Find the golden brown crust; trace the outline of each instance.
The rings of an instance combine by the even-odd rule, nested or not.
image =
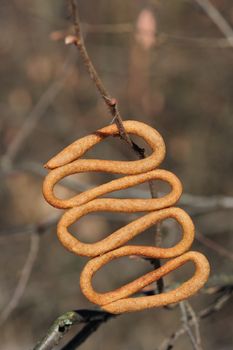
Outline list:
[[[170,207],[178,201],[182,191],[181,183],[175,175],[168,171],[159,169],[154,170],[162,161],[165,155],[165,146],[162,138],[158,132],[144,123],[133,121],[125,121],[124,126],[127,133],[142,137],[152,149],[152,154],[144,159],[129,162],[92,159],[78,159],[93,146],[109,136],[119,134],[116,125],[111,125],[101,129],[94,133],[78,140],[66,148],[46,164],[47,168],[52,169],[45,179],[43,186],[43,192],[46,199],[51,205],[58,208],[69,209],[62,217],[58,224],[58,237],[62,244],[70,251],[78,255],[93,257],[85,266],[80,277],[81,290],[89,300],[106,310],[113,313],[118,313],[134,311],[170,304],[187,298],[192,295],[203,286],[209,276],[209,264],[207,260],[202,254],[195,252],[184,253],[190,248],[194,238],[194,227],[190,216],[180,208]],[[91,281],[94,273],[111,260],[128,255],[136,255],[154,258],[173,258],[161,267],[114,291],[106,293],[96,293],[92,287]],[[81,242],[68,231],[68,227],[82,217],[92,212],[98,211],[119,212],[150,212],[145,215],[114,232],[104,239],[96,243],[88,244]],[[122,246],[134,237],[156,223],[167,218],[173,218],[181,225],[183,235],[181,239],[175,246],[168,248],[137,246]],[[54,187],[58,181],[69,175],[88,171],[97,172],[97,171],[127,175],[94,188],[65,200],[57,198],[54,194]],[[175,290],[149,297],[127,298],[131,295],[187,262],[193,261],[196,269],[194,276]],[[125,189],[152,180],[161,180],[167,182],[172,190],[162,198],[142,199],[127,199],[97,198],[115,191]]]
[[[102,306],[102,308],[109,312],[116,314],[126,312],[143,310],[143,309],[162,306],[177,302],[186,299],[197,292],[205,283],[209,275],[209,264],[206,258],[201,254],[197,252],[188,252],[165,263],[162,267],[150,272],[143,276],[124,286],[117,289],[112,292],[100,293],[95,292],[92,286],[91,281],[92,277],[99,268],[114,259],[125,256],[132,255],[144,255],[134,246],[126,246],[107,253],[102,256],[94,258],[88,262],[82,271],[80,281],[82,290],[85,296],[91,301]],[[195,265],[195,274],[187,281],[180,286],[170,291],[156,295],[136,298],[126,298],[129,296],[141,290],[148,285],[159,279],[189,261],[192,261]],[[148,254],[149,257],[156,258],[157,254]]]
[[[194,227],[191,218],[182,209],[173,207],[151,212],[135,220],[114,232],[104,239],[96,243],[89,244],[80,242],[76,237],[72,236],[66,228],[83,216],[91,212],[104,211],[108,212],[117,211],[115,203],[116,199],[98,199],[77,208],[74,208],[65,213],[58,224],[58,230],[57,228],[58,237],[62,244],[69,250],[77,255],[84,256],[95,257],[117,248],[126,243],[134,237],[158,222],[168,218],[174,218],[180,225],[183,232],[183,236],[179,243],[171,248],[146,247],[146,251],[143,247],[138,247],[139,252],[143,249],[144,255],[142,252],[140,255],[148,256],[150,250],[153,251],[153,257],[162,258],[171,258],[180,255],[189,249],[194,239]],[[122,206],[120,212],[126,212]]]
[[[129,162],[121,161],[114,161],[96,160],[94,168],[98,171],[107,171],[122,174],[133,174],[144,173],[145,171],[152,170],[162,162],[165,156],[165,145],[162,137],[156,130],[144,123],[136,121],[123,121],[125,131],[129,134],[136,135],[143,138],[145,141],[151,148],[153,152],[150,156],[144,159]],[[53,169],[64,165],[69,164],[82,156],[95,145],[110,136],[119,135],[119,132],[116,124],[112,124],[97,131],[74,142],[63,150],[57,155],[47,162],[48,163],[44,166],[49,169]],[[92,162],[88,161],[90,168],[94,160]],[[115,170],[111,171],[111,166],[112,164]],[[101,170],[97,170],[98,164],[101,168]]]

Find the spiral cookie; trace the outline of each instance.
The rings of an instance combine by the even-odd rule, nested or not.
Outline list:
[[[182,186],[178,178],[172,173],[166,170],[156,169],[161,163],[165,156],[165,145],[162,137],[155,129],[141,122],[133,121],[124,121],[123,125],[127,133],[141,137],[152,149],[151,155],[143,159],[132,161],[120,161],[93,159],[79,159],[91,148],[108,137],[118,135],[119,133],[116,125],[110,125],[76,141],[67,147],[45,165],[50,171],[43,182],[43,193],[46,200],[55,208],[68,209],[61,218],[58,224],[57,231],[58,237],[65,248],[77,255],[90,257],[81,274],[80,279],[81,290],[90,301],[100,306],[105,310],[114,314],[142,310],[148,308],[163,306],[183,300],[196,293],[207,281],[209,273],[209,264],[204,255],[193,251],[188,251],[194,239],[194,225],[188,214],[183,210],[174,206],[182,194]],[[105,293],[97,293],[92,287],[92,277],[102,266],[115,259],[132,255],[161,259],[171,259],[161,267],[113,291]],[[81,242],[68,231],[69,226],[84,216],[94,212],[118,212],[131,213],[142,212],[146,214],[114,232],[98,242],[89,244]],[[58,199],[54,193],[54,186],[64,177],[83,172],[103,172],[125,175],[120,178],[88,190],[69,199]],[[182,238],[176,245],[170,248],[164,248],[152,246],[144,246],[126,245],[130,240],[153,225],[168,218],[173,218],[179,223],[182,229]],[[195,266],[194,276],[173,290],[152,296],[130,297],[145,287],[186,263],[191,260]],[[167,182],[170,187],[170,192],[161,198],[141,199],[119,199],[102,197],[112,192],[129,188],[153,180],[161,180]]]

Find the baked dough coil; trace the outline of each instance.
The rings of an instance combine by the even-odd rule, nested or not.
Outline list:
[[[91,258],[87,263],[81,273],[80,282],[82,292],[90,301],[107,311],[116,314],[141,310],[148,308],[163,306],[181,301],[195,294],[207,281],[210,269],[208,261],[205,256],[197,252],[188,251],[194,239],[194,225],[188,214],[183,210],[173,206],[181,196],[182,186],[178,178],[172,173],[166,170],[156,169],[165,158],[165,145],[162,137],[155,129],[143,123],[135,121],[123,121],[124,127],[127,133],[139,136],[151,147],[152,153],[148,157],[133,161],[121,161],[90,159],[79,159],[91,148],[108,137],[119,135],[116,124],[110,125],[76,141],[67,147],[47,163],[45,167],[51,170],[45,179],[43,186],[43,193],[46,200],[55,208],[68,209],[61,218],[58,224],[57,231],[58,237],[63,246],[74,254]],[[100,268],[112,260],[131,255],[157,259],[171,259],[162,266],[111,292],[99,293],[94,290],[92,284],[92,277]],[[94,212],[120,212],[127,213],[146,212],[146,214],[114,232],[107,237],[95,243],[90,244],[81,242],[68,231],[69,226],[84,216]],[[125,245],[131,239],[153,225],[168,218],[174,218],[182,228],[182,238],[174,247],[164,248],[152,246],[145,246]],[[54,193],[54,186],[62,179],[67,176],[85,172],[100,172],[120,174],[124,176],[76,195],[69,199],[58,199]],[[174,289],[154,296],[129,297],[183,265],[189,261],[194,262],[195,271],[192,277]],[[171,189],[169,193],[160,198],[142,199],[129,199],[103,198],[101,197],[115,191],[125,189],[152,180],[161,180],[167,182]]]

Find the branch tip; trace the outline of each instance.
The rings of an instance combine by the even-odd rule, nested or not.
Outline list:
[[[77,37],[73,35],[69,35],[65,37],[65,44],[68,45],[73,44],[77,44]]]

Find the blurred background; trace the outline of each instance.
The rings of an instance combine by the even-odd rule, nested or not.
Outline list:
[[[64,45],[64,36],[72,32],[65,1],[25,0],[1,0],[0,9],[1,100],[0,105],[0,189],[1,193],[0,264],[0,299],[1,347],[6,350],[30,349],[58,316],[69,310],[94,307],[80,294],[79,275],[87,259],[72,255],[61,246],[56,236],[56,222],[63,211],[54,209],[45,202],[41,191],[43,179],[46,173],[42,165],[60,150],[75,140],[110,123],[112,119],[92,83],[74,47]],[[79,9],[86,45],[95,66],[111,95],[116,98],[123,118],[139,120],[151,125],[163,135],[167,149],[166,158],[161,167],[175,173],[183,182],[184,192],[180,204],[193,218],[197,231],[193,249],[205,253],[211,264],[211,277],[205,289],[190,300],[197,314],[216,300],[215,291],[229,292],[233,284],[232,266],[233,220],[233,149],[232,144],[233,114],[233,42],[221,33],[217,25],[195,0],[160,1],[130,0],[79,0]],[[181,326],[181,310],[177,306],[174,310],[156,309],[121,316],[105,324],[82,345],[82,349],[158,349],[162,342]],[[232,299],[217,312],[200,322],[203,349],[232,349],[233,336],[230,330],[232,323]],[[94,284],[98,290],[111,290],[151,270],[150,263],[135,259],[121,259],[108,265],[97,274]],[[88,242],[97,241],[134,219],[136,215],[125,215],[100,213],[83,218],[72,228],[81,240]],[[113,178],[104,174],[84,174],[70,177],[56,188],[58,195],[65,198]],[[109,139],[88,153],[87,157],[128,160],[136,158],[120,139]],[[172,246],[180,236],[180,230],[170,219],[162,224],[162,246]],[[229,25],[233,27],[233,4],[231,0],[211,0]],[[165,278],[165,286],[172,286],[175,282],[185,280],[191,275],[192,267],[188,265]],[[150,197],[147,184],[118,194],[127,197]],[[154,245],[154,227],[133,240],[133,244]],[[175,349],[193,349],[189,339],[185,334],[176,341]],[[157,191],[163,192],[168,190],[162,183],[157,183]]]

